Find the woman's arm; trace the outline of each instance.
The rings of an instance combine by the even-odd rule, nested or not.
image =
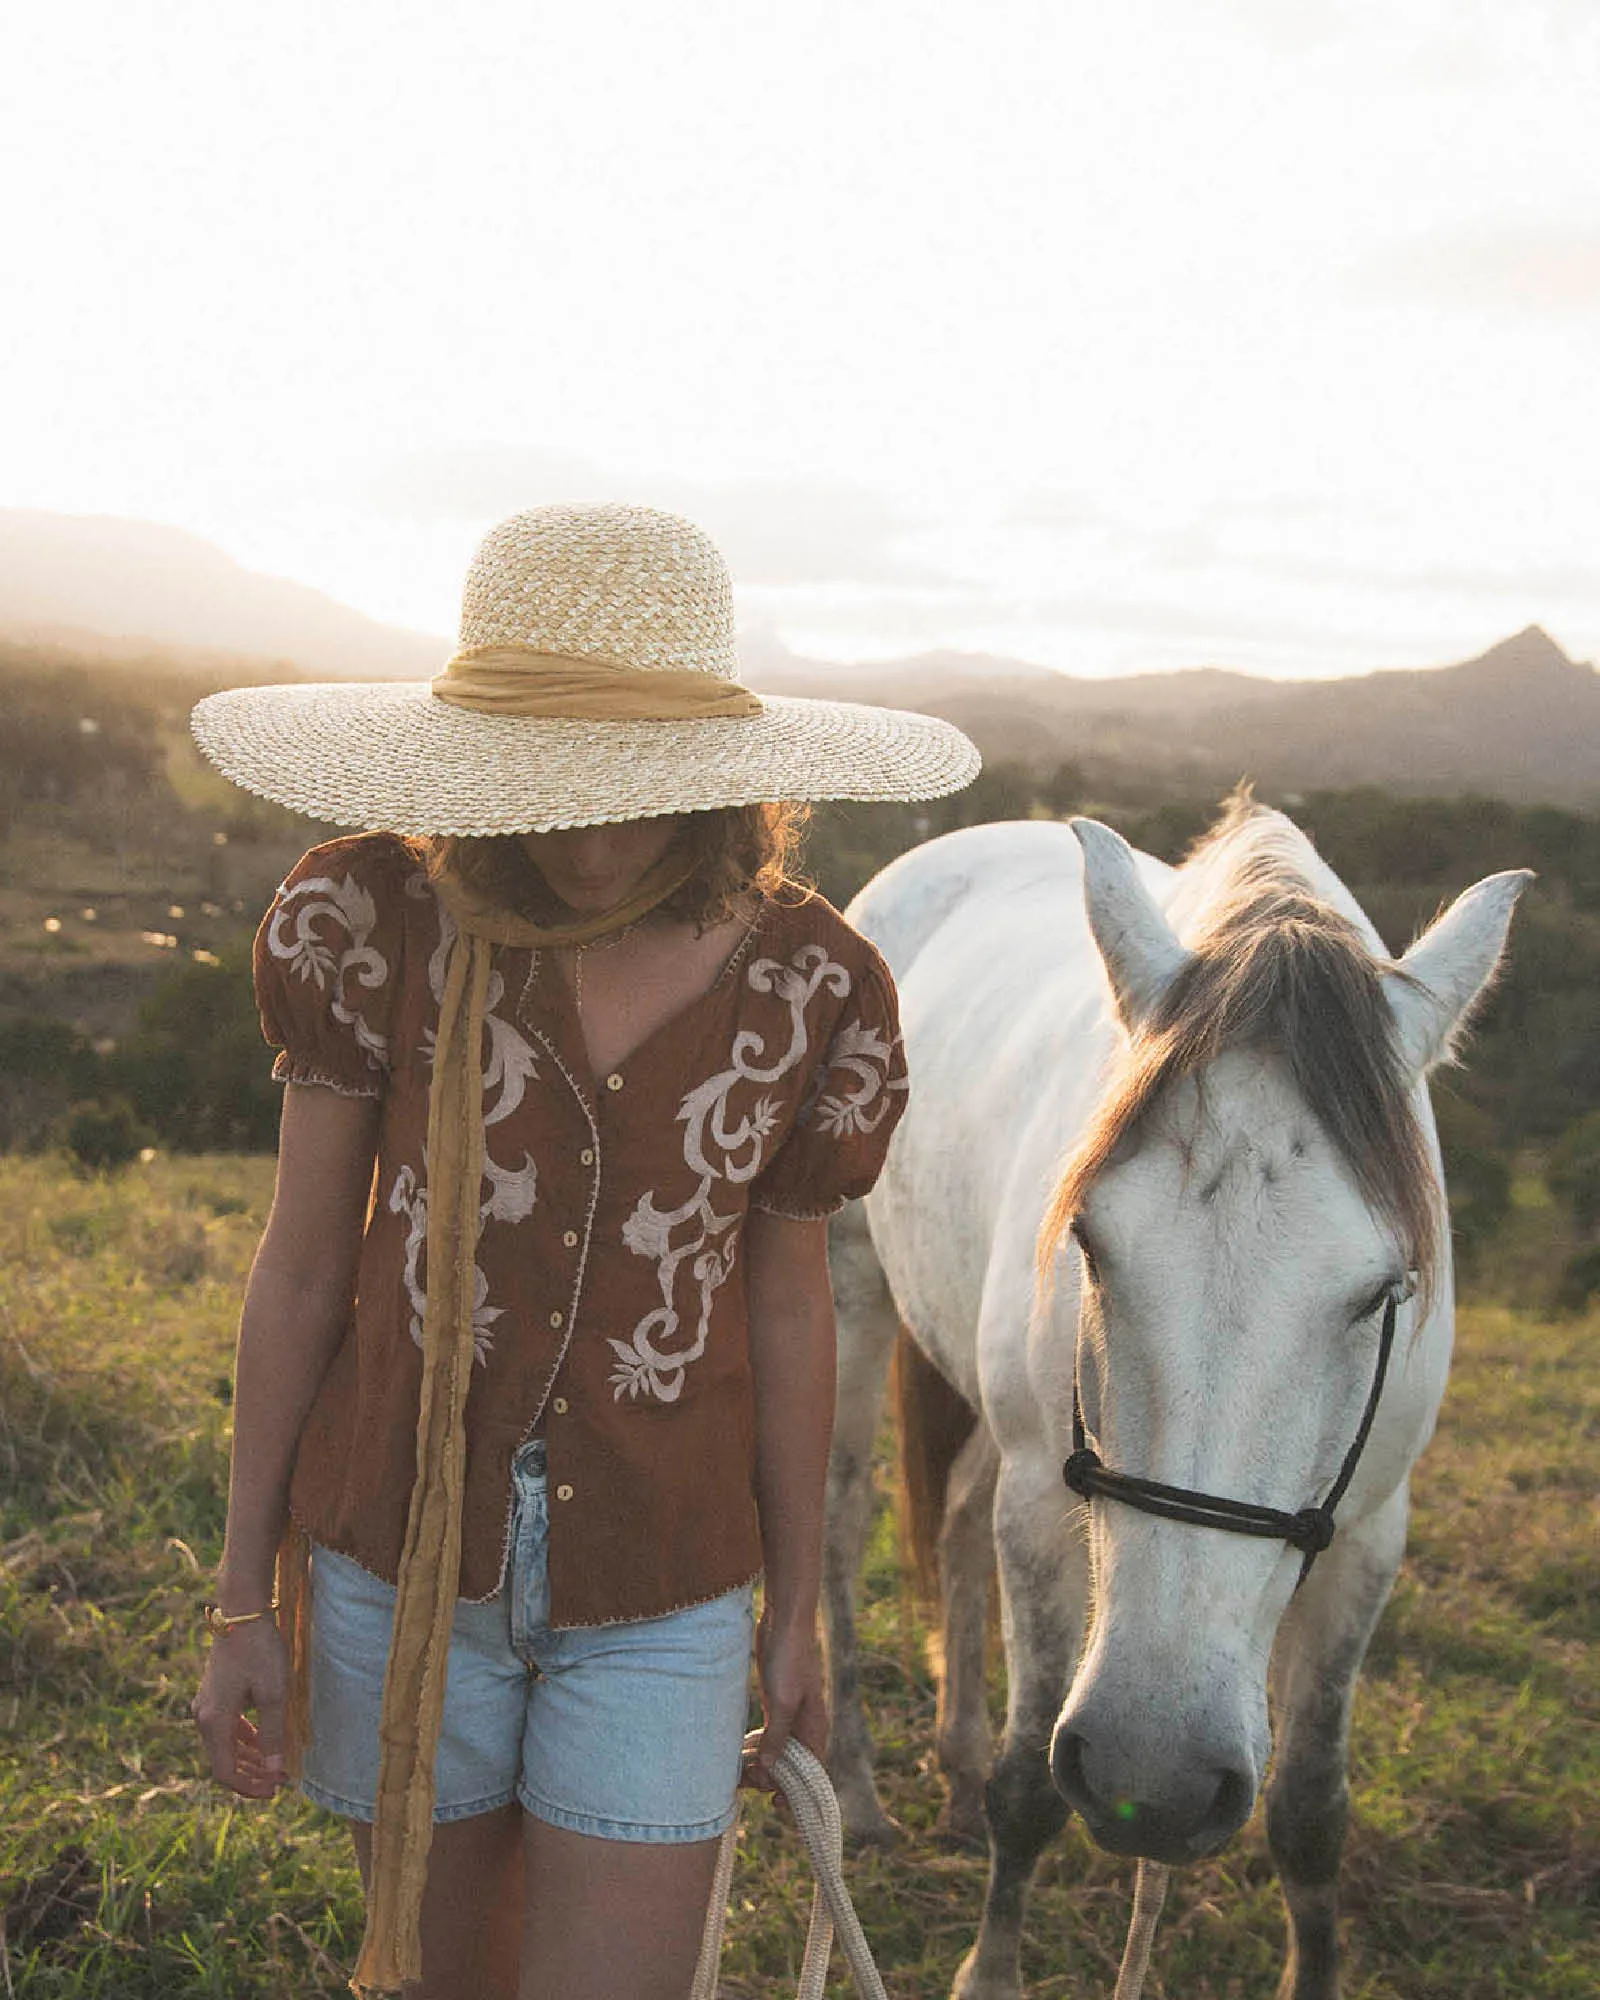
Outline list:
[[[271,1603],[276,1552],[286,1518],[288,1489],[299,1437],[319,1385],[347,1327],[373,1172],[379,1105],[375,1099],[347,1097],[318,1086],[289,1084],[285,1093],[273,1207],[246,1288],[236,1353],[233,1440],[226,1535],[216,1597],[224,1613],[255,1612]],[[239,1626],[214,1642],[194,1711],[216,1779],[249,1796],[269,1796],[281,1781],[285,1676],[283,1648],[271,1618]],[[253,1727],[243,1716],[252,1706],[259,1718]]]
[[[826,1480],[836,1392],[835,1321],[827,1258],[827,1222],[795,1221],[752,1210],[746,1220],[744,1245],[751,1359],[755,1394],[756,1488],[765,1567],[764,1604],[757,1650],[766,1725],[756,1762],[767,1777],[791,1733],[820,1757],[826,1750],[828,1726],[817,1632]]]

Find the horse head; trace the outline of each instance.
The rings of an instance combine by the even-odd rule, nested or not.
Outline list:
[[[1118,834],[1079,820],[1089,918],[1122,1032],[1121,1052],[1098,1114],[1068,1164],[1041,1234],[1041,1263],[1061,1291],[1077,1283],[1077,1443],[1114,1477],[1087,1491],[1092,1598],[1083,1652],[1051,1739],[1051,1777],[1103,1847],[1176,1862],[1216,1849],[1252,1812],[1270,1752],[1268,1670],[1285,1616],[1336,1625],[1361,1573],[1403,1529],[1407,1472],[1430,1431],[1448,1360],[1453,1312],[1442,1182],[1423,1077],[1449,1051],[1498,961],[1525,872],[1493,875],[1469,890],[1395,963],[1353,903],[1287,820],[1259,812],[1239,815],[1163,910]],[[1271,1523],[1323,1504],[1339,1488],[1328,1552],[1296,1548]],[[1153,1508],[1136,1485],[1224,1507]]]

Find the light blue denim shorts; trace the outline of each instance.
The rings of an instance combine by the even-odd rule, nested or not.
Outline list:
[[[522,1446],[513,1464],[513,1535],[505,1588],[486,1603],[457,1601],[436,1772],[435,1823],[459,1820],[517,1801],[540,1820],[586,1835],[622,1841],[689,1842],[718,1836],[732,1821],[746,1720],[753,1625],[751,1586],[659,1618],[559,1630],[549,1627],[545,1452],[539,1439]],[[300,1787],[311,1800],[345,1817],[370,1822],[375,1816],[380,1708],[396,1590],[341,1553],[312,1546],[311,1738]]]

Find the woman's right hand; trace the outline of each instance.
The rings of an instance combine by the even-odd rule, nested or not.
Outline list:
[[[212,1641],[200,1690],[191,1707],[215,1780],[247,1798],[271,1798],[287,1781],[285,1719],[288,1667],[286,1646],[271,1616],[236,1627]]]

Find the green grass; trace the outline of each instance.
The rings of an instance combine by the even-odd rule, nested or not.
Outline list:
[[[358,1882],[343,1827],[295,1799],[249,1805],[203,1780],[187,1708],[201,1668],[194,1612],[218,1552],[225,1489],[232,1320],[270,1185],[268,1160],[160,1159],[114,1180],[79,1181],[53,1162],[0,1158],[0,1995],[13,2000],[340,1995],[361,1929]],[[1419,1474],[1411,1554],[1375,1645],[1356,1714],[1353,1825],[1345,1872],[1347,2000],[1587,2000],[1600,1986],[1596,1615],[1593,1560],[1600,1475],[1600,1320],[1543,1320],[1488,1304],[1463,1312],[1458,1362],[1440,1433]],[[936,1845],[931,1689],[919,1625],[902,1596],[886,1506],[869,1561],[864,1633],[886,1801],[908,1834],[900,1852],[851,1858],[853,1890],[894,2000],[939,2000],[973,1935],[982,1891],[982,1860]],[[1283,1925],[1258,1816],[1222,1858],[1176,1877],[1147,1990],[1154,2000],[1242,2000],[1274,1990]],[[1109,1994],[1127,1915],[1132,1870],[1098,1853],[1073,1824],[1043,1861],[1023,1958],[1033,2000]],[[781,1994],[797,1970],[810,1887],[795,1835],[760,1801],[746,1808],[723,1988],[743,2000]]]

